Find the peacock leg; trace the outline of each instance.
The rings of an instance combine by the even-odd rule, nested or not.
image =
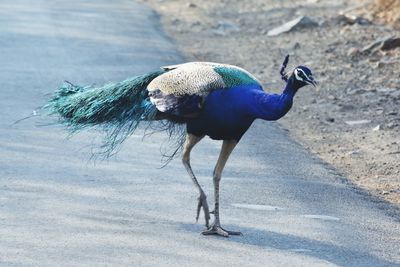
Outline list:
[[[240,232],[229,231],[222,228],[220,223],[219,210],[219,186],[223,169],[231,153],[235,147],[237,143],[235,140],[224,140],[222,146],[220,154],[216,165],[214,171],[213,178],[214,186],[215,206],[214,213],[215,219],[212,225],[206,230],[201,233],[207,235],[218,235],[226,237],[230,235],[241,235]]]
[[[186,135],[186,139],[183,150],[182,161],[184,166],[192,180],[198,189],[200,195],[198,199],[198,202],[196,218],[196,223],[198,220],[201,208],[203,208],[205,220],[205,225],[208,229],[209,225],[210,215],[209,209],[206,198],[206,195],[200,185],[192,170],[190,163],[190,153],[192,149],[204,136],[200,136],[200,137],[190,134]]]

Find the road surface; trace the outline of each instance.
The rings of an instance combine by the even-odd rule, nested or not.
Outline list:
[[[178,158],[161,170],[160,146],[165,146],[164,134],[157,134],[143,140],[140,131],[127,141],[118,155],[107,161],[90,162],[90,143],[101,141],[101,133],[85,132],[68,139],[61,126],[36,126],[44,121],[28,120],[12,126],[13,121],[23,117],[45,102],[51,92],[65,79],[80,84],[100,84],[110,81],[118,81],[131,76],[153,70],[162,65],[183,62],[173,43],[160,30],[157,17],[151,10],[131,0],[54,1],[48,0],[1,0],[0,6],[0,266],[400,266],[400,236],[398,210],[370,196],[346,182],[342,175],[310,154],[292,140],[276,124],[258,121],[253,125],[234,152],[223,175],[221,189],[221,217],[223,226],[229,229],[243,231],[243,236],[224,238],[199,235],[203,221],[195,225],[196,191]],[[205,140],[194,149],[192,164],[212,203],[212,170],[218,154],[219,142]]]

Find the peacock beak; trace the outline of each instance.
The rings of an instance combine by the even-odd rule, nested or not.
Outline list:
[[[311,81],[311,85],[313,85],[316,89],[318,85],[317,81],[313,80]]]
[[[319,91],[320,89],[319,85],[317,81],[313,80],[312,84],[316,91]]]
[[[315,88],[317,88],[318,82],[313,79],[309,79],[304,82],[309,83],[307,84],[311,85]]]

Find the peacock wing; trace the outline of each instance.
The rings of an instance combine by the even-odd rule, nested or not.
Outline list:
[[[236,66],[205,62],[192,62],[182,64],[163,67],[166,72],[154,79],[147,87],[151,102],[156,106],[159,111],[173,114],[179,116],[184,116],[188,113],[192,114],[200,111],[202,102],[209,92],[219,89],[228,88],[240,85],[249,84],[255,84],[260,85],[259,81],[248,72]]]
[[[157,77],[149,84],[147,88],[149,92],[159,90],[165,94],[169,95],[172,94],[176,96],[191,95],[199,95],[203,96],[212,90],[224,88],[225,84],[222,78],[218,73],[214,71],[213,67],[207,64],[193,62],[179,65],[165,67],[162,69],[168,70],[167,72]]]

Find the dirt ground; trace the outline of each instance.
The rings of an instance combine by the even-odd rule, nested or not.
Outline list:
[[[371,5],[366,8],[370,12],[366,13],[374,19],[385,23],[389,23],[395,26],[400,24],[400,0],[374,0],[374,2],[370,4]]]
[[[318,90],[306,86],[299,91],[292,109],[280,122],[283,128],[287,129],[293,137],[314,153],[346,174],[352,182],[391,202],[400,204],[400,57],[400,48],[386,51],[376,50],[366,52],[362,49],[381,37],[400,35],[393,25],[382,24],[382,12],[372,5],[362,4],[358,1],[298,0],[223,0],[219,1],[207,0],[200,1],[168,0],[142,0],[157,11],[168,34],[174,38],[189,61],[208,61],[228,63],[240,66],[251,72],[264,83],[265,91],[280,92],[283,86],[279,73],[280,66],[286,54],[292,55],[288,66],[306,65],[311,68],[320,85]],[[307,16],[318,23],[318,26],[304,28],[276,36],[268,36],[268,31],[300,16]],[[349,19],[339,15],[340,14],[363,16],[356,19]]]

